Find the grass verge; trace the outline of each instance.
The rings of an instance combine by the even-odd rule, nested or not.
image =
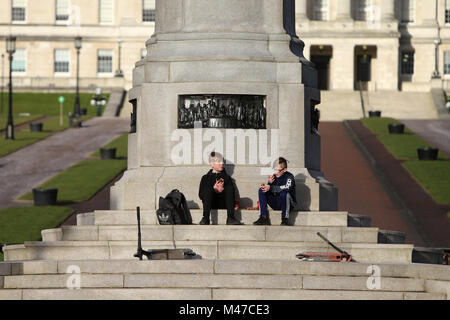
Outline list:
[[[4,136],[0,136],[0,157],[11,153],[45,138],[57,132],[63,131],[69,127],[68,117],[66,116],[62,118],[63,126],[60,125],[60,120],[59,116],[52,116],[44,121],[40,121],[43,123],[43,132],[30,132],[29,127],[26,127],[19,130],[15,130],[15,140],[6,140]],[[82,121],[85,121],[97,115],[96,114],[95,110],[88,110],[88,114],[82,117]],[[38,116],[42,118],[42,115]],[[5,121],[5,127],[6,125],[6,119]]]
[[[376,135],[378,139],[395,158],[401,160],[418,160],[417,148],[424,147],[433,147],[431,145],[421,138],[413,133],[411,130],[406,127],[405,128],[404,134],[389,134],[388,128],[388,124],[393,123],[401,123],[395,119],[389,118],[365,118],[361,120],[366,127]],[[440,151],[437,158],[442,160],[448,158],[442,153]]]
[[[14,126],[16,126],[22,124],[26,122],[32,121],[36,119],[42,118],[45,115],[39,114],[28,115],[18,114],[13,114],[13,122]],[[3,112],[4,113],[0,113],[0,130],[4,131],[6,129],[8,117],[7,119],[7,113]]]
[[[67,117],[68,112],[73,112],[75,97],[75,93],[49,93],[27,92],[13,92],[13,113],[28,113],[33,116],[36,114],[49,115],[59,115],[60,111],[60,105],[58,101],[58,96],[64,96],[65,100],[63,104],[63,114]],[[91,106],[90,103],[93,94],[89,93],[80,93],[80,104],[81,108],[87,108],[88,113],[95,115],[96,111],[96,107]],[[7,117],[8,101],[8,92],[5,92],[4,99],[4,107],[3,113],[0,113],[0,117]],[[109,100],[109,94],[104,94],[105,98]]]
[[[422,186],[433,198],[437,203],[450,205],[450,163],[447,161],[407,161],[402,164],[418,181]]]
[[[0,157],[8,154],[18,150],[29,145],[45,138],[51,135],[51,132],[45,132],[47,131],[39,132],[19,131],[15,133],[15,140],[6,140],[4,136],[0,136]]]
[[[58,203],[67,203],[85,201],[89,199],[94,195],[121,172],[125,170],[127,166],[127,160],[85,160],[76,164],[57,175],[38,187],[39,189],[58,188]],[[33,200],[32,191],[19,198],[22,200]]]
[[[418,154],[417,149],[421,147],[433,147],[431,145],[421,138],[415,135],[411,134],[381,134],[376,137],[383,143],[383,144],[392,154],[396,158],[400,160],[418,160]],[[440,152],[439,153],[437,158],[441,160],[446,159],[445,155]]]
[[[31,206],[29,207],[13,207],[1,210],[0,211],[0,243],[23,243],[26,241],[38,241],[41,237],[41,230],[53,228],[63,221],[74,211],[68,207],[54,206]]]
[[[412,131],[405,127],[405,134],[388,134],[388,123],[401,123],[393,118],[366,118],[361,120],[368,129],[372,131],[383,144],[388,151],[398,160],[406,160],[402,165],[418,182],[426,192],[430,194],[437,203],[444,204],[450,204],[450,161],[418,161],[417,148],[426,146],[433,147],[424,140],[413,133]],[[439,152],[438,157],[439,160],[448,160],[445,155]]]
[[[127,133],[113,140],[107,144],[102,147],[103,148],[116,148],[116,157],[120,159],[125,158],[127,158],[128,150],[127,151],[128,139],[128,133]],[[100,158],[100,150],[96,151],[89,156],[91,157]]]
[[[377,134],[384,133],[382,134],[387,134],[389,133],[388,126],[390,124],[397,124],[401,123],[397,120],[392,118],[379,118],[373,117],[375,118],[365,118],[361,119],[365,126],[370,129],[373,133]],[[405,133],[409,134],[413,133],[411,130],[405,127]]]

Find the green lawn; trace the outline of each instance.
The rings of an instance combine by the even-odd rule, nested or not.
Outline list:
[[[413,133],[412,131],[405,126],[405,134],[389,134],[388,128],[388,124],[393,123],[401,123],[393,118],[365,118],[361,120],[377,137],[394,157],[400,160],[417,160],[418,158],[417,148],[424,147],[433,147],[431,145],[421,138]],[[440,159],[447,159],[445,155],[439,152],[438,157]]]
[[[397,120],[389,118],[366,118],[361,120],[377,137],[396,159],[401,160],[407,160],[402,164],[405,168],[433,198],[437,203],[446,204],[450,204],[450,163],[445,155],[439,152],[438,161],[419,161],[417,151],[419,147],[432,146],[421,138],[417,136],[411,131],[405,127],[405,134],[389,134],[387,125],[390,123],[399,123]]]
[[[127,158],[127,154],[128,152],[127,148],[128,142],[128,133],[121,136],[120,136],[102,147],[105,148],[116,148],[116,158]],[[89,156],[93,157],[100,158],[100,150],[96,151]]]
[[[13,112],[17,114],[20,113],[29,113],[32,115],[38,114],[49,115],[59,115],[60,109],[60,105],[58,101],[58,96],[65,96],[65,101],[63,104],[63,113],[66,117],[69,111],[73,113],[75,97],[75,93],[41,93],[19,92],[15,92],[13,95]],[[96,107],[91,106],[90,103],[93,94],[89,93],[80,93],[80,104],[81,108],[87,108],[89,113],[96,115]],[[5,100],[3,113],[0,113],[0,117],[7,117],[8,103],[8,93],[5,93]],[[108,99],[110,95],[104,94],[105,98]]]
[[[43,139],[51,135],[51,132],[45,132],[47,131],[39,132],[19,131],[15,133],[15,140],[6,140],[4,135],[0,137],[0,157],[8,154],[42,139]]]
[[[42,118],[44,116],[41,114],[27,115],[15,113],[14,115],[13,113],[13,122],[14,126],[16,126],[26,122],[32,121],[36,119]],[[0,113],[0,130],[4,130],[6,129],[7,121],[7,113],[3,112],[4,113]]]
[[[422,186],[434,199],[437,203],[450,205],[450,161],[407,161],[402,164],[418,181]]]
[[[125,170],[127,166],[127,160],[86,160],[78,163],[57,175],[38,187],[39,189],[58,188],[58,194],[57,198],[59,203],[64,203],[85,201],[89,199],[94,195],[121,172]],[[22,200],[33,200],[32,191],[19,198]]]
[[[373,117],[375,118],[364,118],[360,120],[370,129],[370,130],[376,134],[380,133],[384,133],[388,134],[389,133],[388,126],[390,124],[395,124],[402,123],[392,118],[379,118]],[[405,133],[412,133],[412,131],[405,127]]]
[[[43,133],[31,133],[28,126],[15,130],[15,140],[8,140],[4,139],[4,135],[0,137],[0,156],[6,155],[47,137],[53,133],[67,129],[69,126],[67,112],[73,112],[74,94],[70,93],[14,93],[13,98],[14,103],[13,107],[15,112],[14,119],[14,123],[18,124],[33,120],[45,116],[51,116],[51,118],[41,121],[35,122],[43,122]],[[83,116],[81,121],[85,121],[96,116],[96,108],[88,105],[93,94],[81,93],[80,96],[81,107],[87,108],[87,115]],[[63,126],[60,125],[59,110],[59,105],[57,98],[61,95],[66,98],[63,108]],[[7,110],[0,114],[0,128],[6,128],[7,118]],[[20,116],[19,113],[30,113],[30,116]],[[109,94],[104,96],[109,98]],[[5,100],[7,102],[7,93]],[[104,107],[101,108],[103,113]]]
[[[1,210],[0,211],[0,243],[23,243],[26,241],[39,241],[41,238],[41,230],[53,228],[63,221],[74,211],[70,208],[57,206],[30,206],[28,207],[13,207]]]
[[[431,147],[431,145],[421,138],[413,134],[379,134],[377,137],[383,144],[393,155],[395,158],[405,160],[418,160],[417,148],[428,146]],[[438,159],[446,159],[445,155],[439,152]]]

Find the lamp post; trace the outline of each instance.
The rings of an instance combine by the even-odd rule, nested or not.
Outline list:
[[[432,74],[432,79],[440,79],[441,77],[439,71],[438,60],[439,62],[439,44],[441,43],[439,39],[435,39],[437,40],[434,40],[435,48],[435,69]]]
[[[0,113],[3,113],[4,105],[4,57],[6,56],[2,53],[1,57],[2,59],[2,67],[1,84],[1,106]]]
[[[103,106],[106,104],[106,100],[102,95],[102,90],[101,88],[97,88],[96,91],[96,93],[92,98],[90,102],[91,105],[97,107],[97,116],[101,116],[101,106]]]
[[[80,50],[82,46],[82,38],[80,37],[76,37],[75,40],[75,47],[77,51],[77,61],[76,80],[76,92],[74,108],[74,117],[80,117],[81,115],[80,103],[79,92],[79,60]]]
[[[440,33],[440,29],[438,17],[438,12],[439,4],[438,0],[436,0],[436,15],[435,19],[437,27],[438,38],[434,40],[435,48],[435,69],[432,74],[432,79],[440,79],[441,77],[439,71],[439,45],[441,44]]]
[[[121,44],[123,41],[120,37],[118,40],[118,69],[115,74],[115,77],[123,77],[123,73],[121,69]]]
[[[6,132],[6,139],[9,139],[14,140],[14,129],[12,111],[12,67],[13,55],[16,50],[16,37],[10,36],[6,38],[6,50],[9,55],[9,94],[8,101],[9,99],[8,118]]]

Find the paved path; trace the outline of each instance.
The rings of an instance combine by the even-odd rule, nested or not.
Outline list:
[[[402,124],[403,123],[416,134],[439,149],[449,157],[450,157],[450,120],[443,120],[401,120]]]
[[[47,180],[61,171],[82,160],[86,159],[90,154],[121,134],[128,132],[129,128],[129,120],[120,118],[96,117],[84,122],[82,128],[71,128],[40,141],[6,156],[0,158],[0,208],[4,208],[19,205],[14,200]]]

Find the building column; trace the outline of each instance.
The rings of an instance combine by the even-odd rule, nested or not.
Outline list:
[[[381,21],[394,21],[395,19],[395,1],[393,0],[382,0],[381,17]]]
[[[349,41],[336,42],[338,43],[333,44],[333,57],[330,61],[330,90],[344,90],[353,91],[354,87],[354,44]]]
[[[337,12],[337,21],[347,21],[352,19],[351,16],[351,0],[340,0],[338,1]]]
[[[295,0],[295,1],[296,21],[300,23],[304,21],[308,20],[307,13],[307,0]]]

